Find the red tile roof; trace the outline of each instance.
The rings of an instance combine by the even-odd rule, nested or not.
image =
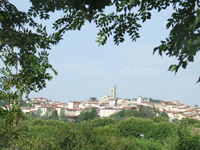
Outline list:
[[[133,107],[122,107],[125,109],[131,109]]]
[[[174,111],[164,111],[167,113],[174,113]]]

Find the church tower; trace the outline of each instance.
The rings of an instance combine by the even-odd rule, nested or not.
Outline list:
[[[116,99],[116,91],[117,85],[115,85],[115,86],[110,88],[110,95],[109,99]]]

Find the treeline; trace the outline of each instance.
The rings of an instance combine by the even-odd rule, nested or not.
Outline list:
[[[158,116],[162,117],[163,120],[167,120],[168,122],[169,118],[168,115],[164,112],[160,113],[159,110],[154,107],[155,108],[150,108],[152,107],[142,105],[139,109],[139,111],[134,107],[133,107],[129,110],[127,110],[123,109],[123,110],[117,113],[111,115],[110,117],[116,119],[117,121],[121,121],[124,118],[133,117],[137,117],[146,119],[148,118],[150,119],[156,116],[156,117]]]
[[[114,118],[97,118],[83,122],[75,123],[67,123],[55,120],[51,120],[33,119],[29,117],[25,120],[21,120],[18,126],[14,126],[10,125],[6,127],[2,124],[7,122],[1,118],[1,124],[0,138],[0,149],[32,149],[30,150],[40,149],[46,150],[53,149],[51,150],[61,149],[65,150],[80,149],[80,150],[87,149],[91,150],[94,149],[100,150],[109,149],[113,150],[117,149],[128,150],[136,150],[140,149],[145,150],[151,149],[156,150],[168,150],[191,149],[198,150],[200,145],[200,136],[198,132],[198,128],[193,128],[200,125],[200,121],[193,119],[183,119],[177,124],[169,122],[162,121],[155,121],[151,119],[145,119],[133,117],[125,118],[121,120],[121,122],[116,121]]]
[[[60,117],[56,113],[56,111],[52,112],[48,119],[42,118],[38,118],[29,114],[25,115],[21,112],[19,123],[17,126],[13,126],[13,117],[11,112],[10,116],[0,117],[0,149],[17,149],[15,150],[28,149],[33,150],[37,149],[50,150],[48,149],[78,150],[76,149],[85,150],[94,150],[92,149],[102,150],[106,149],[113,150],[117,149],[128,150],[139,150],[137,149],[147,150],[151,149],[156,150],[170,150],[189,149],[198,150],[200,146],[200,137],[199,133],[200,125],[200,120],[186,118],[174,123],[169,122],[167,116],[163,115],[163,116],[154,108],[142,106],[139,111],[135,108],[128,110],[123,110],[112,116],[107,118],[100,118],[97,114],[96,109],[88,110],[84,111],[76,118],[80,120],[74,123],[59,121]],[[115,118],[115,115],[120,117],[120,121]]]
[[[82,121],[86,121],[91,120],[95,118],[98,118],[99,117],[97,112],[95,108],[90,109],[92,110],[88,110],[86,109],[79,114],[81,115],[78,115],[76,119],[76,123],[78,123]]]
[[[129,110],[122,109],[122,110],[117,113],[110,115],[110,117],[115,119],[116,121],[120,121],[124,118],[133,117],[137,117],[147,119],[147,118],[151,119],[155,119],[158,116],[163,117],[159,119],[162,119],[164,121],[169,121],[169,119],[168,115],[164,112],[160,113],[158,109],[152,108],[148,106],[143,106],[143,105],[139,108],[139,112],[136,108],[137,107],[133,107]],[[82,111],[80,115],[77,116],[76,121],[78,123],[82,121],[82,122],[94,119],[95,118],[99,117],[95,108],[90,109],[92,110],[86,110]]]
[[[149,100],[152,104],[152,102],[158,103],[164,100],[155,99],[151,98],[149,98]]]
[[[57,110],[55,110],[51,111],[51,110],[47,108],[47,111],[45,115],[41,115],[42,113],[42,112],[39,108],[37,112],[38,113],[32,113],[34,112],[28,113],[25,114],[31,114],[29,115],[37,119],[50,120],[56,120],[61,121],[68,122],[68,120],[66,116],[65,117],[65,113],[63,109],[62,108],[59,116]]]

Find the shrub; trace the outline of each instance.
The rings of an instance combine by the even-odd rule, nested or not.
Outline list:
[[[156,123],[149,119],[145,119],[137,118],[131,117],[133,118],[128,118],[121,121],[121,122],[117,127],[117,132],[121,135],[127,137],[140,137],[141,134],[143,134],[146,136],[144,137],[150,139],[148,138],[160,139],[169,137],[169,136],[173,129],[176,125],[169,122],[164,122]]]
[[[45,121],[41,119],[36,119],[32,121],[30,125],[31,126],[35,126],[40,125],[41,126],[45,125]]]
[[[97,136],[99,137],[95,137],[91,142],[87,143],[86,142],[85,148],[87,149],[104,150],[104,149],[111,150],[150,150],[148,149],[157,150],[161,150],[165,148],[160,144],[152,140],[144,140],[146,139],[140,140],[136,138],[130,139],[132,138],[124,138],[109,136]]]
[[[200,136],[198,131],[195,131],[194,133],[194,128],[192,128],[188,126],[188,122],[182,121],[179,125],[177,129],[177,139],[175,147],[177,149],[183,149],[198,150],[200,146]],[[193,123],[197,121],[192,120],[192,124]],[[188,120],[187,118],[186,120]],[[191,125],[191,122],[190,123]]]
[[[196,119],[188,118],[189,117],[181,119],[180,123],[181,121],[181,124],[193,125],[197,123],[200,123],[200,121]]]
[[[110,118],[96,118],[93,120],[94,124],[94,127],[101,127],[112,124],[117,124],[117,121],[113,118],[108,117]]]
[[[39,149],[46,150],[53,149],[51,150],[64,149],[80,149],[85,141],[80,134],[80,132],[76,130],[73,130],[68,123],[61,122],[57,121],[45,121],[44,120],[43,125],[36,125],[36,121],[34,124],[34,126],[30,126],[30,131],[27,138],[24,138],[19,140],[15,142],[17,144],[13,145],[13,149],[16,149],[16,145],[18,149]],[[40,121],[39,124],[41,123]]]
[[[155,116],[151,118],[153,121],[158,123],[159,122],[169,122],[169,120],[170,119],[159,116],[157,117]]]
[[[112,136],[116,136],[117,135],[116,130],[117,125],[115,125],[111,124],[113,125],[109,125],[102,127],[95,127],[92,132],[93,135],[104,136],[102,135],[107,136],[105,135],[109,136],[107,135]]]

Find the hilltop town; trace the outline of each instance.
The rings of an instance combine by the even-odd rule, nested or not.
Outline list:
[[[169,117],[170,122],[174,119],[182,120],[181,119],[186,117],[200,120],[200,108],[196,104],[195,107],[194,107],[183,104],[176,100],[174,101],[161,101],[157,103],[155,102],[150,102],[149,98],[143,97],[141,95],[136,98],[129,99],[129,100],[116,97],[117,93],[117,86],[115,85],[116,86],[110,88],[110,95],[105,95],[101,97],[99,101],[93,100],[89,100],[80,102],[78,101],[70,101],[67,103],[62,103],[59,101],[52,102],[52,100],[48,100],[47,98],[39,97],[30,99],[25,101],[30,106],[28,107],[21,106],[21,108],[22,112],[27,113],[36,113],[40,112],[40,115],[43,116],[47,114],[51,114],[52,112],[56,110],[58,114],[59,117],[63,109],[66,117],[70,120],[76,120],[77,116],[83,111],[87,109],[88,110],[92,110],[90,109],[95,108],[97,110],[98,114],[101,118],[104,117],[108,117],[112,114],[116,113],[124,109],[129,111],[132,107],[136,107],[137,111],[143,105],[158,109],[160,113],[165,112]],[[12,107],[12,105],[8,105],[6,106],[2,106],[3,109]]]

